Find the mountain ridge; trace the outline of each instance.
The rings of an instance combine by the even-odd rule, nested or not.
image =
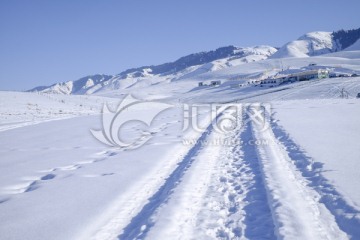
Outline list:
[[[66,94],[91,94],[108,85],[114,88],[126,88],[135,84],[136,84],[137,79],[146,77],[157,76],[167,76],[173,74],[186,75],[190,73],[184,70],[188,69],[190,72],[194,67],[193,74],[200,74],[204,72],[216,70],[218,66],[223,67],[227,67],[227,64],[214,64],[214,68],[210,67],[199,70],[200,67],[218,60],[227,59],[231,61],[241,58],[244,63],[251,61],[261,60],[265,59],[274,53],[276,49],[272,47],[263,45],[259,46],[242,48],[242,47],[229,46],[223,47],[210,51],[191,54],[180,58],[172,62],[156,65],[144,66],[137,68],[128,69],[118,74],[114,75],[98,74],[86,76],[77,80],[57,83],[47,87],[45,86],[36,87],[27,91],[32,92],[36,91],[40,92]],[[131,79],[131,83],[123,85],[119,80]],[[195,67],[199,65],[199,69]],[[178,76],[180,79],[182,76]]]
[[[318,31],[307,33],[303,35],[296,40],[288,42],[283,46],[273,55],[269,58],[299,57],[303,57],[316,56],[324,54],[332,53],[344,50],[349,47],[356,43],[357,40],[360,39],[360,28],[358,29],[346,30],[341,30],[332,32],[328,32]]]
[[[58,83],[48,86],[40,86],[27,91],[31,92],[57,93],[60,94],[92,94],[104,89],[125,89],[134,88],[138,86],[145,86],[159,83],[161,81],[173,81],[196,77],[207,72],[211,72],[245,63],[270,59],[277,59],[293,57],[309,57],[332,53],[349,49],[358,49],[358,46],[353,47],[360,39],[360,29],[342,30],[331,32],[312,32],[304,34],[296,40],[289,42],[280,48],[263,45],[252,47],[238,47],[231,45],[218,48],[214,50],[195,53],[181,57],[174,61],[158,65],[149,65],[125,70],[116,75],[97,74],[86,76],[77,80]]]

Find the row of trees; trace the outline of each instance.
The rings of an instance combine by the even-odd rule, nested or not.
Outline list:
[[[344,49],[354,44],[360,37],[360,27],[359,29],[343,30],[343,29],[332,33],[334,40],[341,44],[341,49]]]

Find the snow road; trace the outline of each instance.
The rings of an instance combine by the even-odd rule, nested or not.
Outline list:
[[[340,230],[335,220],[335,218],[323,204],[319,202],[320,196],[313,190],[307,187],[308,183],[295,168],[293,164],[293,160],[289,157],[282,144],[278,142],[270,128],[266,126],[265,130],[262,125],[254,121],[252,125],[255,139],[260,143],[257,148],[259,160],[262,167],[262,173],[264,177],[270,204],[276,228],[276,234],[279,239],[346,239],[346,234]],[[265,144],[262,140],[266,140]]]
[[[352,227],[360,225],[356,219],[346,221],[340,219],[322,200],[326,194],[313,187],[317,179],[304,177],[297,167],[296,159],[292,159],[283,144],[275,136],[272,129],[273,124],[267,123],[267,129],[250,120],[243,129],[225,136],[211,134],[212,138],[224,137],[241,143],[237,145],[224,146],[220,149],[216,146],[205,146],[201,151],[175,191],[153,217],[154,225],[147,235],[147,239],[159,239],[171,237],[177,239],[338,239],[347,239],[351,236],[357,238],[358,234]],[[314,163],[312,167],[315,175],[318,166]]]

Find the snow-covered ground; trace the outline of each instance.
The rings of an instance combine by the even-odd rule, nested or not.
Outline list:
[[[112,104],[117,104],[118,100],[104,97],[90,96],[67,96],[54,94],[36,93],[8,92],[1,92],[0,97],[0,114],[1,118],[0,127],[0,131],[40,123],[46,121],[55,120],[74,117],[78,116],[98,114],[101,112],[102,106],[105,102]]]
[[[356,73],[360,71],[360,51],[353,50],[312,57],[275,59],[251,59],[231,65],[229,59],[216,61],[201,67],[191,67],[177,76],[151,76],[125,80],[122,87],[109,86],[97,91],[95,95],[67,95],[35,93],[0,92],[0,239],[242,239],[360,239],[360,176],[358,172],[360,168],[360,100],[355,97],[360,91],[360,77],[341,77],[292,83],[270,88],[255,86],[246,82],[274,75],[283,68],[294,71],[312,63],[341,72]],[[131,141],[147,130],[148,141],[135,149],[110,147],[97,140],[89,130],[106,126],[107,120],[100,115],[104,103],[108,103],[110,110],[114,111],[121,98],[131,93],[146,105],[141,108],[127,106],[122,113],[131,118],[140,120],[159,111],[154,101],[171,106],[156,116],[149,129],[140,121],[125,125],[120,135]],[[211,104],[227,103],[242,110],[236,117],[243,125],[231,131],[218,131],[214,120],[233,115],[230,107],[211,116]],[[191,104],[195,104],[201,128],[197,130],[194,126],[183,131],[189,111],[194,111]],[[251,110],[258,110],[258,102],[267,104],[267,118],[256,118]],[[221,79],[222,85],[198,87],[198,81],[208,82]],[[103,132],[115,144],[113,136],[119,132]]]

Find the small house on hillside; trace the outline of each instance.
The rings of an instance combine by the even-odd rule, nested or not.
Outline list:
[[[210,85],[213,86],[219,86],[221,83],[222,82],[217,80],[215,81],[211,81]]]
[[[280,77],[282,78],[271,78],[263,80],[260,81],[260,86],[273,87],[279,85],[285,81],[287,79],[284,77]]]

